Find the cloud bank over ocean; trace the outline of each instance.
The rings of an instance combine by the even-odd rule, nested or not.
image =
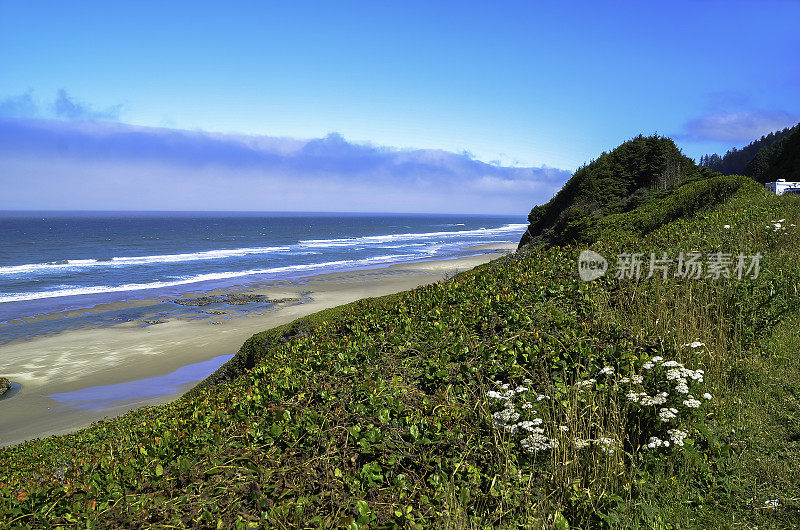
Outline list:
[[[311,140],[261,136],[247,136],[128,125],[109,121],[65,121],[9,117],[0,119],[0,209],[185,210],[330,211],[473,213],[526,214],[532,204],[547,201],[571,175],[566,171],[544,166],[528,168],[499,166],[478,161],[468,155],[435,150],[397,149],[349,142],[337,133]],[[69,120],[111,118],[118,108],[100,112],[83,107],[61,94],[62,109],[57,111]],[[12,105],[31,108],[23,96]]]

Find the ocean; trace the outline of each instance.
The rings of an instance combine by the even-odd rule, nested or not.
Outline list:
[[[516,243],[526,228],[524,216],[433,215],[405,214],[151,212],[0,212],[0,343],[81,326],[108,325],[149,314],[168,316],[169,306],[124,309],[84,315],[57,323],[43,321],[20,323],[35,316],[91,307],[104,303],[175,296],[182,293],[283,280],[292,280],[314,274],[383,267],[398,263],[453,258],[483,253],[474,246],[495,243]]]

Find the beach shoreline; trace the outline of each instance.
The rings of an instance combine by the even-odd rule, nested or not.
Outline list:
[[[140,322],[127,322],[108,327],[72,329],[55,334],[14,341],[1,345],[2,375],[22,385],[23,391],[0,405],[0,446],[13,445],[29,439],[78,430],[106,417],[118,416],[136,408],[173,401],[205,377],[182,385],[179,391],[160,395],[133,397],[122,404],[112,403],[103,408],[80,409],[67,403],[59,403],[48,395],[67,394],[90,388],[117,385],[164,376],[185,367],[235,353],[250,336],[315,312],[361,299],[395,293],[439,281],[455,273],[471,269],[516,249],[514,244],[495,244],[473,249],[483,254],[460,258],[403,263],[377,268],[317,274],[292,280],[201,291],[187,290],[183,297],[207,296],[233,291],[292,301],[278,303],[267,310],[248,313],[220,311],[202,320],[174,318],[143,327]],[[120,302],[101,307],[87,308],[84,312],[110,310],[124,304],[146,304],[153,300]],[[187,313],[202,308],[186,308]],[[40,315],[42,319],[60,316]]]

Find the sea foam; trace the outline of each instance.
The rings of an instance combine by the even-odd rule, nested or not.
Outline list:
[[[200,274],[173,280],[160,281],[145,283],[133,283],[111,286],[105,285],[74,287],[35,292],[0,294],[0,303],[24,301],[47,298],[143,290],[163,288],[215,280],[220,280],[255,275],[301,272],[326,269],[369,267],[373,265],[420,258],[421,254],[395,254],[355,260],[343,260],[268,268]]]

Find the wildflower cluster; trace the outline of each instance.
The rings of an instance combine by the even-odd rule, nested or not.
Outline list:
[[[531,391],[527,385],[531,385],[531,381],[526,379],[522,385],[517,386],[499,381],[494,382],[498,389],[488,391],[487,395],[493,407],[497,409],[492,416],[494,426],[515,437],[520,436],[519,444],[527,453],[535,454],[541,451],[558,448],[562,443],[574,445],[578,450],[593,446],[607,454],[612,454],[621,446],[615,439],[601,436],[595,439],[585,439],[581,437],[570,436],[570,426],[555,422],[551,425],[546,424],[542,418],[552,415],[545,410],[543,414],[539,409],[549,405],[550,396]],[[612,376],[614,372],[612,367],[608,367],[603,374]],[[595,379],[583,381],[583,386],[589,386],[595,383]]]
[[[520,442],[521,446],[529,453],[534,453],[544,450],[558,447],[558,440],[549,437],[545,434],[545,430],[542,426],[543,422],[542,417],[535,417],[537,413],[533,404],[525,399],[514,399],[527,392],[529,388],[525,386],[517,386],[513,388],[511,384],[495,381],[500,391],[487,391],[487,397],[501,404],[502,408],[493,414],[493,422],[495,426],[513,435],[521,434],[523,437]],[[530,418],[520,421],[521,415],[517,408],[521,409]],[[544,395],[536,395],[536,402],[549,398]],[[530,380],[525,380],[523,384],[530,384]]]
[[[639,372],[619,377],[613,367],[606,366],[598,370],[595,376],[577,381],[575,385],[577,392],[604,391],[618,392],[624,399],[627,404],[627,413],[630,419],[642,429],[650,438],[640,445],[646,449],[677,447],[684,446],[689,432],[686,427],[701,408],[714,398],[711,394],[702,390],[701,386],[704,382],[704,371],[700,369],[690,369],[675,360],[666,360],[659,356],[655,356],[642,364]],[[683,346],[694,349],[705,347],[703,343],[696,341]]]
[[[640,374],[619,382],[626,389],[626,396],[632,411],[639,416],[651,435],[644,448],[651,449],[662,447],[683,447],[689,431],[677,428],[691,422],[694,413],[713,398],[708,392],[702,392],[701,386],[704,381],[704,371],[700,369],[691,370],[675,360],[665,360],[659,356],[655,356],[642,365]],[[698,340],[684,347],[698,348],[704,346]]]
[[[767,229],[771,229],[774,232],[785,231],[788,229],[785,225],[785,219],[781,219],[776,221],[771,219],[770,223],[772,224],[766,226]],[[789,227],[795,227],[795,224],[790,224]]]
[[[637,425],[639,434],[625,433],[628,437],[637,436],[634,445],[644,449],[679,448],[688,443],[691,423],[696,415],[714,396],[703,391],[704,373],[702,369],[691,369],[676,361],[655,356],[642,364],[639,371],[622,375],[612,366],[601,367],[594,375],[575,382],[574,387],[579,394],[590,392],[608,392],[611,400],[618,396],[624,402],[629,425]],[[593,446],[608,455],[622,448],[617,440],[599,432],[592,439],[570,436],[569,427],[552,422],[544,423],[543,417],[561,416],[557,411],[539,410],[542,404],[549,405],[550,396],[530,391],[531,380],[524,380],[522,386],[495,380],[496,389],[486,392],[494,407],[493,420],[495,427],[520,438],[519,444],[526,452],[534,454],[538,452],[559,447],[559,443],[567,443],[581,449]],[[694,349],[704,347],[703,343],[696,341],[683,346]]]

